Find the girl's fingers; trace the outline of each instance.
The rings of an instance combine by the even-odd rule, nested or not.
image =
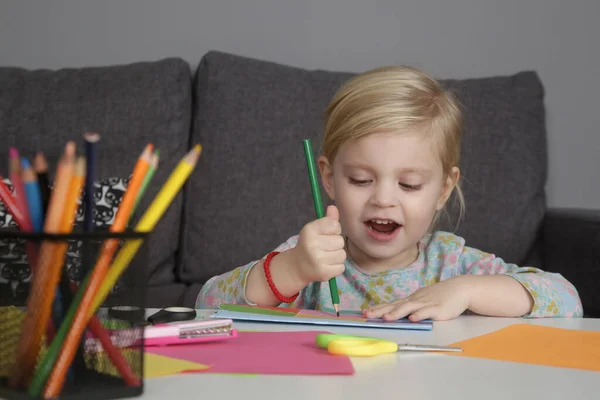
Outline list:
[[[438,311],[439,311],[439,307],[434,305],[430,305],[422,308],[412,313],[409,317],[410,322],[417,322],[428,319],[436,319]]]
[[[322,256],[321,261],[325,264],[329,265],[336,264],[343,264],[346,259],[346,254],[345,250],[341,249],[339,250],[327,252]]]
[[[322,235],[319,239],[320,245],[323,250],[328,251],[336,251],[344,249],[345,245],[345,239],[340,235]]]
[[[383,319],[389,321],[396,320],[404,318],[420,309],[424,308],[428,306],[428,304],[413,300],[411,301],[407,301],[395,306],[393,309],[386,313],[382,317]]]
[[[395,303],[385,303],[374,306],[367,309],[363,310],[363,314],[368,318],[381,318],[385,314],[391,311],[396,307],[398,303],[394,302]]]

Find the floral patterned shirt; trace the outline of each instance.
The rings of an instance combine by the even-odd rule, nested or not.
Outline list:
[[[491,254],[466,246],[464,239],[451,233],[439,231],[425,236],[418,244],[419,251],[418,258],[410,266],[371,274],[363,270],[348,257],[345,262],[345,272],[337,278],[341,310],[359,310],[371,305],[390,302],[408,296],[420,288],[461,275],[484,275],[503,274],[512,277],[521,283],[529,292],[535,301],[531,313],[524,316],[529,318],[552,317],[581,317],[583,313],[582,305],[576,288],[560,274],[547,272],[531,267],[519,267]],[[227,273],[212,278],[202,287],[196,302],[196,308],[216,308],[221,304],[251,304],[245,296],[246,279],[251,269],[260,260],[256,260]],[[309,309],[331,309],[332,302],[328,282],[313,282],[305,287],[295,301],[290,304],[284,303],[279,306]],[[298,236],[293,236],[274,250],[282,252],[297,245]]]

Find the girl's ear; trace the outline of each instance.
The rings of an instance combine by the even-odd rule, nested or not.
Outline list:
[[[456,186],[458,182],[460,175],[460,171],[458,167],[453,167],[450,172],[447,176],[442,188],[436,207],[437,211],[440,211],[444,206],[452,192]]]
[[[321,155],[318,159],[318,165],[320,172],[323,185],[327,193],[332,201],[335,201],[334,189],[333,180],[333,167],[327,158]]]

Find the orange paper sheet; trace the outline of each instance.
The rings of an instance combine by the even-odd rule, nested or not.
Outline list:
[[[533,364],[566,368],[572,368],[585,370],[600,371],[600,332],[573,330],[525,324],[515,324],[494,332],[452,344],[463,348],[463,353],[446,353],[452,356],[462,356]]]

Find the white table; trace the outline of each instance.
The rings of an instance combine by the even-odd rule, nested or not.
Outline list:
[[[454,357],[441,354],[409,354],[403,353],[353,360],[356,372],[354,376],[286,376],[264,375],[245,377],[204,373],[146,379],[143,399],[201,399],[212,400],[235,399],[245,400],[258,399],[299,400],[323,399],[328,400],[368,400],[391,399],[414,400],[420,399],[463,400],[475,399],[494,400],[526,399],[531,400],[600,399],[600,373],[595,372],[462,357]],[[543,319],[535,320],[492,318],[473,316],[464,316],[451,321],[435,322],[431,332],[378,329],[369,330],[368,334],[401,342],[444,345],[494,331],[515,323],[526,323],[573,329],[600,331],[600,319]],[[237,329],[274,331],[323,330],[339,333],[365,335],[365,329],[324,326],[233,322]],[[199,315],[206,317],[213,311],[198,310]]]

